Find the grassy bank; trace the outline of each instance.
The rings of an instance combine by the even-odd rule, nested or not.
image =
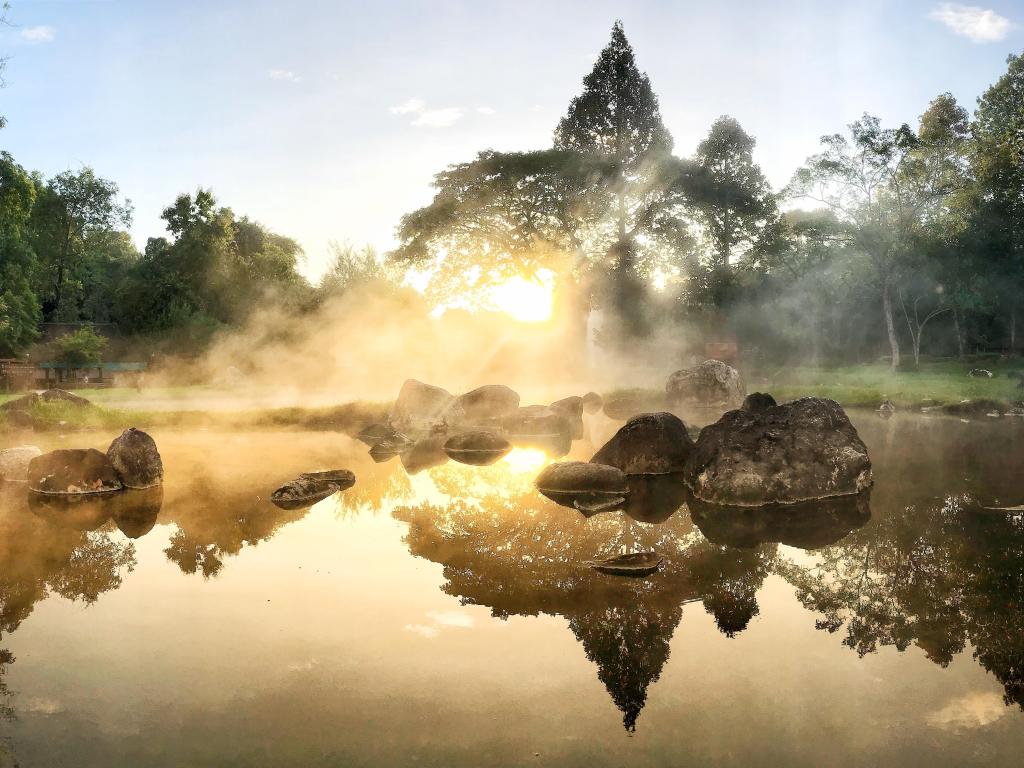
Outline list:
[[[143,428],[270,429],[334,430],[354,434],[372,422],[384,420],[390,408],[390,403],[355,402],[324,408],[284,408],[227,412],[183,411],[153,411],[110,408],[94,404],[84,406],[60,401],[34,403],[26,413],[34,429],[46,431],[102,429],[119,430],[132,426]],[[0,411],[0,431],[11,431],[19,428],[16,416]]]
[[[888,399],[903,407],[913,407],[928,399],[938,404],[953,403],[966,399],[988,398],[1008,404],[1024,399],[1024,389],[1020,389],[1020,381],[1010,375],[1023,372],[1024,364],[1019,360],[1005,361],[991,360],[983,362],[969,363],[951,361],[923,362],[918,369],[893,372],[888,365],[865,365],[834,368],[789,368],[764,376],[755,376],[748,384],[748,391],[758,389],[769,392],[780,401],[810,395],[830,398],[847,407],[877,407],[882,400]],[[992,371],[993,378],[971,378],[967,372],[976,367]]]

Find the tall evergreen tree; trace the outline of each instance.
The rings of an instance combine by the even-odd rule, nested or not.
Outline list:
[[[672,156],[673,139],[662,122],[657,99],[646,74],[640,71],[620,21],[614,24],[609,44],[601,52],[591,72],[584,79],[582,93],[574,98],[554,134],[555,149],[570,150],[590,159],[598,171],[588,191],[592,213],[589,240],[604,251],[609,281],[605,297],[626,339],[643,335],[649,327],[645,311],[646,289],[638,240],[644,235],[670,248],[688,239],[673,208],[679,204],[682,186],[688,175],[688,166]]]

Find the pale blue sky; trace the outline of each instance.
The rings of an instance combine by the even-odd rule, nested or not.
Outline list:
[[[447,164],[469,159],[480,149],[518,150],[544,147],[617,18],[622,19],[641,66],[650,76],[679,154],[689,155],[717,116],[732,113],[758,140],[756,155],[774,185],[782,185],[824,133],[836,132],[866,109],[891,122],[914,121],[934,95],[949,89],[967,108],[1004,70],[1007,53],[1024,51],[1024,0],[981,0],[981,6],[896,0],[844,2],[743,0],[535,2],[531,1],[331,2],[289,0],[13,0],[10,29],[0,30],[0,51],[10,56],[0,110],[9,120],[0,141],[24,166],[49,174],[85,163],[116,182],[137,207],[133,234],[139,243],[164,231],[158,214],[178,193],[210,186],[223,203],[301,241],[307,252],[309,275],[320,273],[331,238],[389,247],[400,215],[430,200],[430,177]]]

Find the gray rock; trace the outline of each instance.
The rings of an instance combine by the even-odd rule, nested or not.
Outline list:
[[[107,456],[125,488],[143,489],[161,485],[163,478],[163,469],[162,460],[154,440],[150,435],[133,427],[125,431],[111,443],[107,451]]]
[[[992,378],[993,376],[992,372],[988,370],[984,369],[977,368],[969,371],[967,376],[974,378]]]
[[[27,482],[29,462],[43,453],[38,447],[26,445],[0,450],[0,482],[12,482],[23,483]]]
[[[400,430],[427,430],[437,422],[446,409],[450,406],[454,399],[448,391],[436,386],[426,384],[414,379],[409,379],[404,382],[389,417],[390,424]]]
[[[95,449],[61,449],[44,454],[31,460],[28,469],[28,481],[30,490],[43,494],[71,495],[101,493],[121,490],[123,486],[113,466],[106,455]]]
[[[984,398],[972,399],[967,399],[960,402],[941,406],[941,411],[950,415],[972,418],[977,418],[989,416],[1000,416],[1006,409],[1004,404],[996,400]]]
[[[342,469],[318,472],[304,473],[275,490],[271,495],[271,501],[277,506],[283,509],[297,509],[312,505],[336,493],[352,486],[355,482],[355,475],[351,471]]]
[[[571,461],[550,464],[536,477],[535,484],[540,493],[559,504],[576,508],[585,513],[617,508],[624,504],[629,491],[625,474],[619,468],[588,462]]]
[[[891,400],[887,400],[883,400],[876,412],[883,418],[887,419],[892,417],[896,411],[896,404]]]
[[[599,412],[603,406],[603,400],[600,394],[592,391],[585,394],[582,398],[584,411],[589,414],[594,414]]]
[[[548,406],[538,405],[533,405],[520,408],[502,420],[502,424],[506,432],[515,437],[534,437],[567,436],[571,437],[572,427],[563,413],[557,412]]]
[[[707,360],[693,367],[677,371],[670,376],[666,384],[666,395],[671,406],[691,404],[702,406],[715,406],[729,408],[737,408],[743,403],[746,393],[744,384],[738,371],[725,363],[717,360]]]
[[[569,425],[571,438],[574,440],[582,439],[584,430],[583,417],[583,408],[584,410],[583,398],[576,396],[571,396],[551,403],[550,408],[553,411],[564,416]]]
[[[756,414],[738,410],[728,412],[717,422],[703,429],[686,463],[683,477],[698,501],[724,505],[753,507],[771,504],[786,504],[858,493],[872,485],[871,463],[864,445],[841,407],[831,400],[808,397],[778,406]]]
[[[617,467],[626,474],[660,474],[682,471],[694,444],[688,433],[685,425],[678,417],[666,412],[640,414],[630,418],[602,448],[592,458],[591,462]]]
[[[491,384],[479,387],[456,398],[448,407],[444,414],[444,420],[449,424],[478,424],[502,418],[516,411],[519,407],[520,397],[515,391],[504,385]]]

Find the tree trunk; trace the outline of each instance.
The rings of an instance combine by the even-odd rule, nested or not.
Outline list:
[[[1010,315],[1010,337],[1009,352],[1011,356],[1015,354],[1016,348],[1016,305],[1011,306]]]
[[[891,286],[887,280],[883,287],[883,310],[888,338],[891,350],[891,366],[894,370],[898,368],[900,364],[900,353],[899,344],[895,329],[893,318],[893,311],[891,293]]]
[[[958,356],[961,360],[965,357],[964,342],[959,318],[959,312],[955,307],[953,308],[954,328],[958,349]]]

